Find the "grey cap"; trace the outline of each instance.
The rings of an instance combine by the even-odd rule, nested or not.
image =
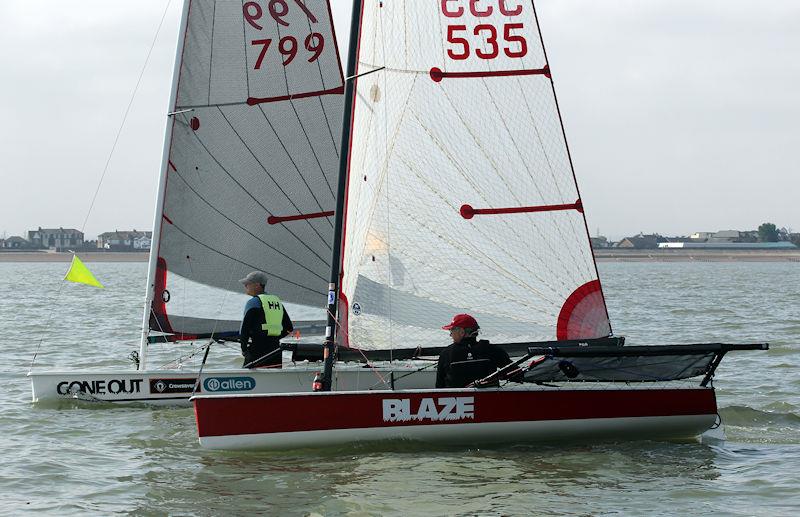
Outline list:
[[[259,271],[252,271],[243,278],[238,281],[243,284],[257,284],[266,285],[267,283],[268,277],[266,273]]]

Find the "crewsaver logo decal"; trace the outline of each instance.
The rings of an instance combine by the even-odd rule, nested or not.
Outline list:
[[[204,382],[204,387],[209,392],[249,391],[253,390],[255,387],[255,379],[251,377],[209,377]]]
[[[418,404],[412,405],[412,399],[383,399],[383,421],[388,422],[406,422],[414,420],[435,422],[474,419],[474,397],[441,397],[437,399],[429,398],[422,398]]]
[[[191,394],[195,388],[196,378],[151,378],[149,382],[150,388],[150,392],[153,394],[167,394],[184,393]]]

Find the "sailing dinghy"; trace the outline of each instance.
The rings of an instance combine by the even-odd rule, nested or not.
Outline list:
[[[158,192],[149,265],[142,333],[137,370],[31,371],[33,401],[67,398],[121,402],[186,403],[192,391],[246,393],[309,390],[319,366],[307,363],[281,369],[204,369],[198,383],[198,371],[151,367],[147,347],[156,342],[236,340],[245,299],[238,280],[254,269],[269,274],[268,290],[290,304],[289,311],[303,336],[321,335],[325,326],[323,309],[332,249],[333,224],[343,111],[343,78],[328,0],[250,2],[186,0],[183,7]],[[433,385],[435,372],[403,364],[376,368],[381,375],[392,381],[392,371],[402,371],[400,385],[422,387]],[[363,362],[339,369],[336,381],[354,390],[382,386],[374,374],[365,375],[363,356],[354,356]],[[298,321],[296,309],[318,308],[319,320]]]
[[[440,328],[458,311],[474,314],[485,336],[497,341],[530,342],[547,335],[558,340],[598,338],[612,334],[606,304],[590,244],[581,196],[578,190],[535,9],[531,0],[443,0],[438,2],[355,0],[352,16],[336,214],[329,291],[329,318],[321,392],[260,395],[198,395],[193,397],[200,443],[204,447],[225,449],[306,447],[389,439],[408,439],[454,443],[491,443],[572,438],[682,438],[698,435],[712,426],[718,415],[712,377],[723,356],[730,351],[765,349],[768,345],[596,346],[529,347],[512,366],[519,369],[509,381],[495,374],[477,378],[468,389],[343,391],[332,383],[338,347],[395,348],[410,343],[439,343],[445,338]],[[683,382],[702,375],[700,385],[683,386]]]

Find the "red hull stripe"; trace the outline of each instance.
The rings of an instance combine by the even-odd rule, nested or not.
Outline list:
[[[467,204],[462,205],[460,209],[461,216],[466,219],[470,219],[476,215],[502,214],[523,213],[574,210],[583,213],[583,208],[581,200],[571,204],[547,205],[520,207],[496,208],[477,209]]]
[[[326,212],[321,212],[305,214],[301,214],[290,216],[269,216],[267,220],[268,224],[272,225],[277,224],[284,222],[290,221],[310,219],[316,218],[329,217],[334,215],[334,211],[324,211]]]
[[[258,104],[275,102],[319,96],[333,94],[344,94],[344,86],[340,86],[332,89],[311,92],[301,93],[265,98],[259,98],[249,97],[246,102],[248,105],[253,106]]]
[[[507,70],[499,71],[458,72],[443,72],[440,68],[436,67],[431,68],[429,73],[431,78],[434,82],[440,82],[445,78],[472,78],[495,77],[517,76],[536,75],[543,75],[549,78],[551,77],[549,65],[545,65],[545,67],[540,69]]]
[[[594,419],[716,414],[717,409],[714,389],[699,389],[577,390],[483,391],[479,390],[347,393],[320,393],[304,395],[281,395],[195,398],[194,403],[199,437],[224,436],[337,429],[377,428],[418,425],[441,425],[449,423],[481,423]],[[433,400],[443,412],[447,403],[461,397],[474,397],[472,417],[463,419],[415,419],[404,421],[385,421],[385,405],[398,400],[407,400],[412,412],[426,400]]]

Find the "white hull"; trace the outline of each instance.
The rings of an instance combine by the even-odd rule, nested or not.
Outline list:
[[[117,403],[144,403],[158,405],[173,405],[190,406],[189,399],[197,379],[197,372],[182,370],[85,370],[79,371],[34,372],[28,374],[32,387],[32,401],[42,403],[64,400],[81,400]],[[203,371],[198,394],[262,394],[296,392],[310,392],[314,375],[322,369],[322,364],[304,364],[276,369],[207,369]],[[426,389],[434,386],[436,372],[432,368],[419,372],[414,371],[419,367],[388,366],[371,369],[359,364],[337,366],[335,373],[335,390],[364,390],[387,389],[387,383],[394,383],[395,389]],[[378,373],[386,382],[380,380]]]
[[[438,444],[482,444],[602,440],[602,439],[625,440],[668,438],[688,438],[702,433],[714,424],[716,417],[712,415],[584,419],[576,420],[507,422],[451,424],[444,426],[432,426],[424,425],[399,427],[309,431],[283,433],[200,437],[200,445],[205,448],[223,450],[287,449],[348,445],[358,442],[371,442],[393,440],[404,440]]]

